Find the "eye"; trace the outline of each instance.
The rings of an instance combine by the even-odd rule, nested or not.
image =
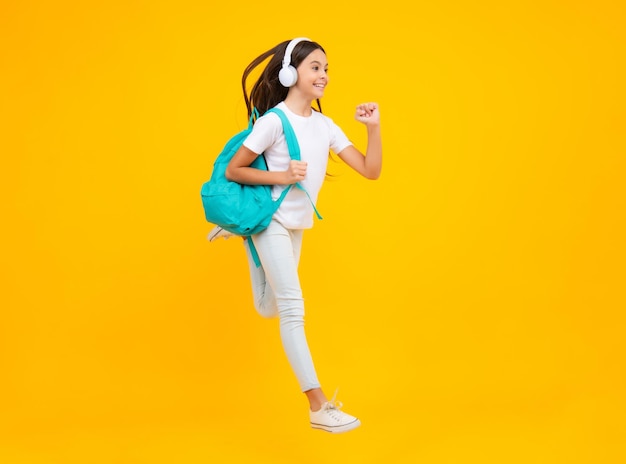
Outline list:
[[[315,71],[318,71],[320,69],[319,66],[315,65],[311,68]]]

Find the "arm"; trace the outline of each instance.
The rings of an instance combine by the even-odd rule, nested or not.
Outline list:
[[[364,155],[355,147],[351,145],[342,150],[338,155],[343,161],[360,174],[369,179],[374,180],[379,178],[382,168],[382,142],[380,130],[380,122],[379,109],[377,103],[366,103],[357,106],[355,117],[356,120],[366,125],[368,138],[366,154]]]
[[[225,175],[228,180],[242,184],[257,185],[289,185],[303,180],[306,174],[306,162],[297,161],[291,160],[288,171],[266,171],[250,167],[252,163],[259,155],[242,145],[230,161],[226,169]]]

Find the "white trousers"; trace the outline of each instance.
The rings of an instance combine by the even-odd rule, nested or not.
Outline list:
[[[298,269],[302,242],[303,230],[287,229],[274,219],[266,230],[251,237],[258,253],[262,266],[257,268],[252,259],[248,243],[249,239],[244,241],[250,270],[255,309],[260,315],[267,318],[279,317],[280,334],[283,346],[289,362],[298,380],[302,391],[320,387],[304,331],[304,302],[299,280]]]

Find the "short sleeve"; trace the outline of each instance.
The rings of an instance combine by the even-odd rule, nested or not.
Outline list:
[[[263,153],[276,142],[282,133],[282,127],[281,122],[278,116],[272,113],[270,113],[259,118],[254,124],[251,132],[242,144],[256,154]]]
[[[345,134],[339,126],[334,123],[331,119],[328,119],[329,124],[330,128],[330,148],[335,154],[339,153],[352,144],[352,143]]]

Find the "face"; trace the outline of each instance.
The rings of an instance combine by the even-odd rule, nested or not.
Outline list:
[[[316,49],[307,56],[300,64],[297,68],[298,76],[296,87],[303,93],[313,99],[321,98],[328,83],[328,64],[325,53],[321,49]]]

